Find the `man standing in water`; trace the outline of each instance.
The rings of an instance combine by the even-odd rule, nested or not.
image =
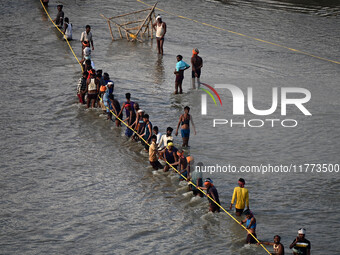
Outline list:
[[[190,190],[192,190],[194,196],[200,195],[198,196],[203,197],[203,193],[198,189],[196,188],[198,187],[202,187],[203,185],[203,178],[202,173],[200,170],[200,169],[203,165],[203,163],[198,161],[197,166],[196,166],[192,172],[190,168],[190,178],[193,184],[194,182],[195,186],[194,187],[191,183],[189,186]]]
[[[65,20],[64,27],[64,31],[63,29],[64,37],[64,41],[65,39],[69,40],[72,40],[72,24],[69,23],[69,18],[67,17],[65,17],[64,22]]]
[[[191,67],[181,59],[183,59],[184,58],[180,55],[176,55],[178,56],[176,57],[178,62],[177,62],[175,71],[174,72],[175,76],[176,74],[175,85],[175,90],[174,94],[178,94],[178,88],[181,95],[183,92],[182,88],[182,84],[184,77],[184,71]]]
[[[156,18],[156,22],[153,25],[153,27],[156,31],[156,35],[157,45],[158,53],[162,55],[163,55],[163,51],[164,37],[166,33],[166,23],[161,21],[163,20],[159,14]]]
[[[231,209],[236,197],[236,202],[235,206],[236,210],[236,214],[237,216],[241,216],[245,207],[245,205],[247,205],[247,209],[249,209],[249,196],[248,189],[244,188],[245,182],[246,181],[242,178],[240,178],[238,182],[239,187],[235,187],[234,190],[230,206],[230,211]]]
[[[145,124],[145,126],[144,133],[140,136],[142,136],[144,140],[141,139],[141,142],[143,146],[144,146],[146,151],[150,150],[149,149],[149,145],[148,145],[150,142],[152,134],[152,124],[149,120],[149,116],[150,115],[147,114],[143,115],[143,120]]]
[[[84,42],[87,41],[91,44],[89,46],[93,45],[92,46],[92,50],[94,50],[94,46],[92,36],[91,29],[90,25],[86,25],[86,29],[83,33],[82,31],[80,42],[81,40],[82,46],[82,53],[83,55],[83,51],[85,47]]]
[[[123,115],[121,112],[120,114],[121,110],[121,109],[119,101],[115,99],[113,94],[109,95],[110,102],[112,110],[114,113],[116,117],[115,120],[116,127],[120,127],[121,125],[121,121],[118,119],[121,119],[122,121]]]
[[[64,12],[62,11],[63,5],[57,5],[57,8],[58,12],[56,18],[55,20],[54,18],[54,23],[60,28],[62,28],[64,19]]]
[[[173,165],[177,162],[177,155],[175,150],[174,149],[174,144],[171,142],[169,142],[166,149],[165,148],[164,155],[164,159],[168,164],[165,165],[163,171],[165,172],[169,171],[171,165],[176,168],[177,167]],[[170,166],[168,165],[170,164]]]
[[[256,220],[252,212],[248,209],[244,212],[246,216],[246,218],[240,222],[241,226],[243,223],[246,223],[246,229],[249,231],[247,235],[246,242],[248,244],[254,244],[258,242],[254,239],[257,238],[256,233]]]
[[[49,0],[43,0],[43,3],[45,7],[48,7]]]
[[[184,155],[184,153],[182,149],[179,149],[176,154],[177,154],[178,158],[178,161],[173,164],[173,166],[177,166],[178,164],[178,170],[183,176],[187,178],[188,176],[189,168],[188,170],[189,165],[187,159]],[[179,178],[180,181],[184,180],[184,179],[181,175]]]
[[[304,228],[300,228],[298,231],[298,235],[290,246],[290,249],[292,249],[294,255],[310,255],[311,245],[309,240],[305,239],[305,235],[306,231]]]
[[[170,140],[173,141],[172,133],[173,129],[174,128],[168,127],[167,126],[166,133],[167,134],[162,135],[159,142],[158,146],[158,150],[160,151],[164,150],[167,146],[168,143],[166,143]]]
[[[274,253],[271,253],[271,255],[284,255],[284,248],[283,244],[280,243],[281,237],[279,235],[275,235],[274,238],[274,242],[269,242],[261,241],[258,245],[262,244],[267,245],[272,245],[273,247]]]
[[[197,87],[199,90],[200,86],[200,81],[201,69],[203,66],[203,62],[202,58],[198,56],[199,52],[200,51],[196,48],[197,49],[193,49],[193,54],[191,59],[192,69],[192,88],[195,89],[196,89],[195,84],[195,80],[197,77]]]
[[[192,116],[189,114],[190,108],[189,106],[185,106],[184,109],[184,114],[183,114],[180,116],[176,131],[175,135],[177,136],[179,127],[181,124],[181,133],[183,142],[182,147],[189,147],[188,143],[190,134],[190,121],[192,125],[194,130],[194,134],[196,135],[196,131],[195,126],[193,122]]]
[[[135,122],[136,116],[135,112],[132,109],[131,105],[129,104],[125,104],[125,106],[124,106],[129,113],[129,114],[125,120],[123,121],[129,126],[127,127],[126,128],[125,135],[130,138],[133,134],[133,132],[131,128],[132,124]]]
[[[204,187],[199,187],[203,190],[207,190],[207,196],[211,197],[209,198],[208,198],[209,204],[209,211],[213,212],[220,212],[220,208],[216,203],[215,204],[216,201],[219,205],[220,203],[218,192],[214,185],[213,186],[213,182],[210,178],[206,178],[204,183]],[[211,198],[215,201],[214,203],[210,198]]]
[[[126,104],[130,104],[133,112],[135,112],[134,104],[136,104],[132,101],[131,100],[131,94],[129,93],[127,93],[125,94],[126,98],[126,102],[124,102],[121,108],[121,112],[120,110],[119,115],[121,115],[123,110],[124,109]],[[130,116],[129,115],[129,112],[126,108],[126,117]]]
[[[158,151],[156,142],[157,138],[156,135],[153,135],[151,138],[151,144],[149,148],[149,161],[154,170],[162,169],[163,167],[158,160],[157,155],[158,157]]]

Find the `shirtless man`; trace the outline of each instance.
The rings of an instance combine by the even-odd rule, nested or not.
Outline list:
[[[196,89],[195,84],[196,77],[197,79],[197,87],[199,90],[200,86],[200,81],[201,69],[203,66],[203,61],[201,57],[199,55],[198,57],[199,51],[196,47],[196,49],[193,49],[193,54],[191,59],[192,71],[192,88],[195,89]]]
[[[267,245],[272,245],[273,247],[274,252],[270,254],[273,255],[284,255],[284,248],[283,244],[280,243],[281,237],[279,235],[275,235],[274,238],[274,242],[269,242],[261,241],[258,245],[262,244]]]
[[[156,18],[156,22],[153,25],[153,27],[156,31],[156,35],[157,45],[158,53],[162,55],[163,55],[163,51],[164,37],[166,33],[166,23],[161,21],[163,20],[159,14]]]
[[[188,169],[189,165],[187,159],[184,155],[184,153],[182,149],[179,149],[176,154],[177,154],[178,158],[177,162],[176,162],[172,165],[174,166],[178,165],[178,170],[184,177],[188,177],[188,173],[189,171]],[[184,180],[184,179],[181,175],[179,178],[180,181]]]
[[[62,28],[63,26],[64,16],[64,12],[62,11],[63,5],[57,5],[57,8],[58,12],[56,18],[55,20],[54,18],[54,22],[58,27]]]

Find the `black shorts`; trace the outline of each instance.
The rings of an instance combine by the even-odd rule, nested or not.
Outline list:
[[[152,165],[153,169],[158,170],[159,169],[163,169],[163,167],[159,161],[158,160],[154,162],[151,162],[150,160],[151,167]]]
[[[195,73],[198,73],[197,74],[197,78],[200,78],[201,72],[200,68],[199,70],[196,70],[196,72],[194,71],[192,71],[192,78],[196,78]]]
[[[240,213],[241,215],[243,213],[244,209],[237,209],[236,207],[236,212]]]
[[[255,244],[258,242],[254,239],[254,237],[249,234],[248,234],[246,239],[246,243]],[[257,239],[257,235],[256,234],[252,234],[256,237]]]
[[[88,99],[90,100],[94,99],[92,100],[96,100],[98,96],[98,94],[96,93],[94,94],[88,94]]]
[[[216,203],[211,202],[210,205],[210,211],[215,212],[220,212],[220,207],[215,204]]]
[[[181,84],[184,78],[185,77],[181,74],[177,74],[176,77],[175,81],[176,83],[180,83]]]
[[[164,41],[164,36],[163,38],[159,37],[156,37],[157,41]]]

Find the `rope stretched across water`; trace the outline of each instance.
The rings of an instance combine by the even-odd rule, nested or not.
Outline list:
[[[63,36],[69,47],[74,56],[78,63],[81,67],[82,72],[83,71],[83,67],[76,55],[68,40],[63,31],[60,30],[60,29],[54,22],[47,11],[46,8],[43,3],[42,0],[40,0],[42,6],[45,12],[52,23]]]
[[[166,164],[171,168],[185,180],[190,184],[192,185],[201,192],[209,199],[214,203],[228,215],[235,221],[238,223],[240,222],[233,216],[223,207],[199,187],[186,177],[183,175],[174,167],[167,161],[165,160]],[[121,119],[111,110],[107,107],[106,107],[113,115],[114,116],[122,123],[134,133],[142,140],[148,145],[150,146],[150,144],[140,135],[132,128]],[[65,35],[53,21],[47,11],[42,1],[43,0],[40,0],[41,3],[46,13],[50,20],[62,35]],[[245,226],[241,225],[261,246],[269,255],[270,253],[259,241]],[[83,68],[81,64],[75,54],[73,50],[66,37],[65,38],[65,39],[75,58],[83,70]],[[99,97],[100,100],[103,104],[103,101],[101,97]]]
[[[292,51],[298,53],[305,55],[325,61],[332,62],[330,63],[340,64],[340,61],[337,61],[318,56],[315,55],[310,53],[299,50],[292,48],[276,43],[264,40],[251,36],[240,33],[226,29],[206,23],[190,18],[166,11],[157,7],[155,9],[168,14],[172,16],[187,20],[192,21],[199,24],[227,32],[236,35],[244,37],[264,43],[272,45]],[[138,2],[142,4],[151,7],[153,6],[140,0],[135,0]]]

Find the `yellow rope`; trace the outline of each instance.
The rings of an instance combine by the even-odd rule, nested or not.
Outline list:
[[[192,185],[201,192],[209,199],[219,207],[235,221],[238,223],[240,222],[233,216],[224,208],[211,197],[199,187],[190,180],[189,180],[183,175],[174,167],[167,161],[165,159],[166,164],[170,167],[178,174],[190,184]],[[116,115],[113,111],[108,108],[110,107],[105,106],[114,116],[128,128],[133,132],[149,146],[151,145],[132,128]],[[260,242],[245,226],[241,225],[261,246],[268,254],[271,254]],[[103,101],[101,97],[99,96],[101,102],[103,103]]]
[[[60,29],[54,22],[51,18],[44,5],[42,1],[43,0],[40,0],[42,6],[45,12],[50,20],[57,29],[63,36],[67,43],[70,49],[78,63],[81,67],[81,68],[83,72],[83,67],[73,50],[73,49],[70,44],[66,36],[65,35]]]
[[[165,160],[166,164],[168,165],[184,179],[190,184],[192,185],[201,192],[209,199],[219,207],[235,221],[239,223],[236,218],[232,216],[229,212],[218,203],[199,187],[195,185],[192,181],[189,180],[167,161]],[[114,116],[128,128],[134,132],[141,139],[148,145],[150,146],[150,144],[141,136],[133,129],[121,119],[107,107],[106,107]],[[53,24],[63,36],[65,36],[64,34],[55,23],[54,23],[43,4],[42,0],[40,0],[41,3],[47,15]],[[242,225],[241,225],[261,246],[264,249],[270,254],[270,253],[259,241],[247,228]],[[68,45],[77,61],[83,70],[81,63],[80,63],[66,37],[65,38],[65,39],[68,44]],[[101,102],[103,102],[102,98],[100,97],[99,97]],[[136,0],[140,2],[142,1]]]
[[[179,18],[188,20],[207,26],[230,33],[248,38],[254,40],[264,43],[269,44],[286,49],[292,51],[309,56],[315,58],[333,63],[338,64],[340,64],[340,62],[338,61],[332,60],[322,57],[317,56],[306,52],[295,49],[282,45],[275,43],[250,36],[240,33],[229,30],[199,21],[197,20],[182,16],[172,13],[156,7],[155,9],[156,9],[163,12],[168,14]],[[136,0],[136,1],[148,6],[152,7],[152,5],[150,5],[140,0]]]

